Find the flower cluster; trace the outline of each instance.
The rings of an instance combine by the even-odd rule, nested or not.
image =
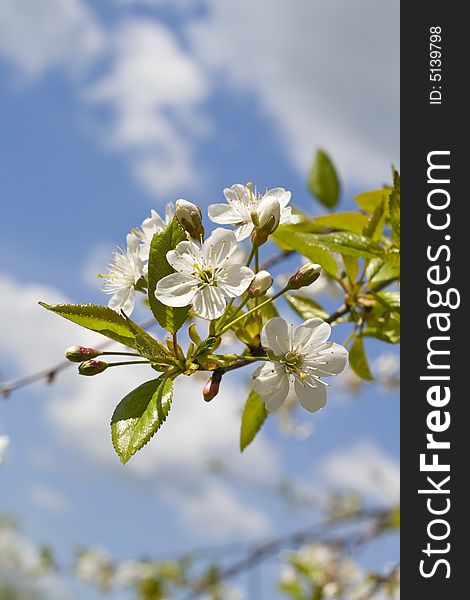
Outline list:
[[[84,376],[95,376],[117,366],[146,365],[159,374],[127,394],[117,406],[111,420],[113,445],[122,462],[126,462],[149,441],[167,419],[172,403],[175,378],[209,372],[209,378],[202,391],[203,399],[210,403],[219,393],[225,372],[252,367],[251,388],[242,416],[240,447],[242,451],[252,442],[269,413],[285,405],[284,413],[289,412],[295,399],[312,414],[323,408],[327,401],[327,379],[344,372],[350,356],[345,347],[329,339],[334,324],[346,321],[355,322],[351,347],[356,358],[356,371],[365,380],[372,379],[364,354],[363,327],[368,318],[373,330],[394,339],[399,335],[399,300],[396,292],[388,292],[381,298],[374,288],[364,289],[366,275],[380,275],[381,264],[368,261],[362,270],[357,257],[357,245],[349,233],[343,238],[338,234],[321,236],[317,233],[319,225],[304,214],[292,211],[290,192],[278,186],[260,193],[250,184],[236,184],[224,190],[226,202],[208,205],[208,219],[217,225],[207,232],[200,206],[183,199],[167,204],[164,218],[152,209],[150,216],[128,234],[126,248],[117,248],[105,278],[104,291],[112,296],[106,307],[91,304],[51,306],[41,303],[47,309],[126,346],[118,352],[73,345],[66,350],[68,360],[78,363],[78,373]],[[154,337],[143,328],[131,319],[137,293],[145,294],[147,307],[167,337],[162,340]],[[325,273],[344,296],[342,304],[330,316],[314,297],[316,290],[324,287]],[[283,278],[270,272],[272,267],[286,259],[290,265],[296,256],[303,262]],[[302,320],[296,326],[278,313],[286,308],[293,309]],[[266,253],[268,240],[281,248],[275,256]],[[354,253],[339,250],[340,245],[354,243]],[[393,313],[393,323],[384,330],[388,309]],[[306,257],[317,259],[321,264],[305,261]],[[388,266],[384,276],[391,277]],[[308,428],[301,431],[308,436]]]
[[[289,223],[292,219],[292,209],[288,205],[292,194],[282,188],[269,189],[263,196],[248,186],[237,184],[223,191],[228,203],[210,205],[208,211],[209,218],[216,223],[237,226],[235,233],[217,228],[208,239],[198,245],[204,234],[201,211],[197,206],[185,200],[177,200],[176,207],[171,203],[167,203],[164,220],[153,208],[150,217],[144,220],[140,227],[127,236],[127,249],[118,248],[115,252],[113,262],[109,265],[107,274],[102,276],[105,280],[104,291],[112,296],[108,306],[118,312],[123,311],[128,315],[132,313],[135,303],[135,292],[137,288],[145,289],[148,272],[148,263],[151,243],[154,235],[162,232],[175,215],[187,233],[188,240],[180,243],[176,248],[167,254],[167,260],[176,272],[160,281],[156,291],[157,300],[168,306],[177,307],[191,304],[196,314],[205,319],[214,319],[222,315],[226,305],[225,297],[235,298],[244,293],[256,275],[249,268],[230,261],[237,249],[237,243],[258,231],[258,244],[277,228],[279,224]]]
[[[261,195],[250,185],[237,184],[224,190],[227,204],[211,204],[208,209],[208,217],[217,224],[235,226],[235,231],[217,227],[205,240],[201,209],[187,200],[178,200],[175,206],[167,204],[165,220],[153,209],[150,217],[127,237],[127,251],[117,251],[107,277],[105,291],[113,295],[108,306],[129,315],[134,306],[136,289],[147,287],[148,271],[151,244],[155,234],[161,233],[171,222],[174,215],[186,233],[186,238],[166,253],[166,259],[173,272],[158,280],[154,293],[157,300],[164,305],[173,308],[191,307],[194,314],[212,322],[218,319],[230,322],[230,314],[226,311],[233,306],[234,299],[244,297],[234,311],[235,315],[251,299],[263,297],[272,285],[273,279],[269,271],[251,268],[251,260],[257,249],[280,224],[292,223],[291,193],[282,188],[274,188]],[[285,401],[292,383],[295,394],[304,408],[313,413],[326,404],[326,383],[321,378],[339,374],[346,366],[348,354],[344,347],[328,340],[331,330],[328,324],[317,318],[308,320],[295,329],[279,316],[265,323],[260,336],[260,345],[266,356],[264,365],[257,369],[253,376],[253,387],[269,410],[275,410]],[[312,284],[322,274],[320,265],[305,264],[287,280],[284,289],[295,290]],[[109,365],[101,361],[89,360],[81,365],[80,373],[87,375],[102,372]],[[246,265],[240,263],[239,243],[250,236],[252,240],[252,251]],[[204,393],[205,400],[211,400],[219,391],[219,382],[211,378]],[[218,333],[222,334],[226,329],[222,328]]]
[[[151,216],[143,221],[140,228],[127,235],[127,246],[125,250],[118,247],[115,252],[112,263],[108,267],[108,273],[100,276],[105,280],[103,291],[112,296],[108,304],[109,307],[118,312],[123,311],[130,316],[135,306],[135,293],[137,285],[147,278],[147,273],[150,245],[154,235],[162,232],[171,221],[175,213],[175,206],[169,202],[166,207],[164,220],[156,211],[152,209]]]

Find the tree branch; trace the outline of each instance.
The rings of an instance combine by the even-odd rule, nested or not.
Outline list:
[[[77,366],[77,363],[73,363],[67,360],[64,360],[55,366],[41,370],[32,374],[5,382],[0,384],[0,395],[7,399],[13,391],[43,380],[48,384],[52,384],[59,373],[64,370],[74,365]],[[149,319],[140,325],[141,328],[146,330],[157,324],[154,319]],[[108,340],[96,346],[96,349],[101,350],[106,348],[115,343],[113,340]]]
[[[343,537],[324,539],[329,528],[337,523],[331,523],[321,527],[303,529],[272,540],[254,547],[249,551],[245,557],[222,569],[218,573],[216,584],[229,580],[241,573],[250,570],[258,564],[277,554],[286,547],[294,548],[314,540],[323,542],[333,546],[346,547],[352,545],[357,547],[371,540],[382,532],[390,516],[390,509],[380,509],[376,510],[363,510],[355,513],[348,518],[341,521],[353,520],[373,520],[373,527],[367,530],[367,532],[353,533]],[[210,590],[215,582],[202,578],[194,591],[184,600],[193,600],[201,594]]]

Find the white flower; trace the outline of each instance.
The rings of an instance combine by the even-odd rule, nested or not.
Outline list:
[[[279,219],[280,224],[292,222],[292,208],[287,206],[291,197],[291,193],[282,188],[274,188],[266,192],[263,196],[254,191],[250,187],[235,183],[230,189],[226,188],[224,194],[227,200],[227,204],[213,204],[208,207],[209,218],[216,223],[233,225],[238,227],[235,233],[238,240],[246,239],[253,232],[254,226],[253,217],[259,222],[260,215],[265,221],[267,211],[270,215],[273,211],[273,206],[277,201],[279,205]]]
[[[142,223],[140,229],[135,230],[133,235],[137,237],[140,243],[140,256],[143,261],[147,261],[149,259],[150,245],[154,234],[163,231],[173,218],[175,213],[175,206],[170,202],[166,204],[165,216],[164,220],[153,208],[151,211],[151,216],[145,219]]]
[[[254,373],[253,387],[260,395],[268,410],[275,410],[284,402],[288,395],[291,381],[293,381],[295,394],[303,407],[312,412],[319,410],[326,404],[326,384],[319,377],[341,374],[347,363],[348,352],[342,345],[327,341],[331,332],[330,325],[318,318],[310,319],[295,329],[280,317],[275,317],[266,323],[261,334],[261,342],[271,360]]]
[[[83,552],[76,565],[76,573],[78,578],[86,582],[98,585],[104,585],[108,583],[113,570],[112,560],[106,551],[99,549],[90,549]]]
[[[140,256],[139,239],[133,234],[127,235],[127,250],[123,251],[120,247],[115,251],[113,263],[109,265],[107,274],[100,276],[106,280],[102,290],[108,294],[113,294],[107,306],[118,312],[123,311],[128,315],[132,313],[135,303],[135,285],[143,274],[143,262]]]
[[[233,232],[218,228],[204,242],[201,248],[192,241],[182,241],[172,250],[167,253],[167,260],[176,272],[161,279],[157,284],[155,295],[159,301],[168,306],[181,307],[191,304],[195,312],[203,318],[211,320],[220,317],[223,313],[226,306],[225,297],[237,297],[244,293],[249,286],[254,277],[253,271],[247,267],[239,264],[232,264],[230,260],[237,248],[237,242]]]
[[[9,437],[5,435],[0,435],[0,465],[4,462],[4,458],[8,447],[10,442]]]

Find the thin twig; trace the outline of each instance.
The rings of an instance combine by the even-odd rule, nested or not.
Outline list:
[[[287,250],[280,253],[274,255],[262,263],[260,270],[267,270],[272,267],[276,265],[295,253],[294,250]]]
[[[258,564],[277,554],[283,549],[287,547],[295,548],[312,540],[322,541],[331,524],[320,528],[307,528],[272,540],[251,549],[246,556],[218,572],[217,584],[229,580],[241,573],[249,570]],[[328,544],[344,547],[353,544],[357,546],[365,543],[374,537],[369,533],[373,530],[377,536],[383,529],[379,524],[383,524],[389,515],[389,509],[380,509],[375,511],[363,511],[353,514],[351,518],[363,520],[376,519],[377,526],[369,531],[367,536],[355,533],[349,536],[335,539],[329,539]],[[185,600],[192,600],[210,589],[214,583],[202,578],[196,589],[187,596]]]
[[[48,384],[53,383],[57,375],[65,369],[78,364],[65,360],[55,366],[41,370],[32,374],[5,382],[0,385],[0,395],[7,399],[12,392],[18,389],[43,380]],[[139,325],[143,329],[148,329],[155,325],[156,323],[154,319],[150,319]],[[97,350],[101,350],[116,342],[112,340],[108,340],[95,346]]]

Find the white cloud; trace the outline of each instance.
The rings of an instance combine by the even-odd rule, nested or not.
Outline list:
[[[125,18],[118,24],[101,23],[92,11],[93,5],[82,0],[4,0],[0,5],[0,56],[26,75],[38,76],[54,66],[69,72],[105,56],[109,59],[105,72],[82,93],[88,102],[106,107],[112,112],[111,124],[104,128],[102,137],[110,147],[125,152],[135,177],[150,195],[159,199],[177,190],[182,193],[200,183],[203,166],[197,164],[197,141],[211,126],[201,104],[227,82],[237,94],[249,94],[255,98],[263,116],[273,117],[273,125],[282,135],[282,148],[304,178],[315,147],[319,145],[329,150],[345,179],[375,186],[390,178],[389,165],[398,161],[399,114],[398,3],[383,4],[370,0],[346,1],[300,0],[293,5],[289,0],[250,2],[246,0],[204,0],[205,11],[189,10],[187,0],[138,0],[179,10],[185,15],[177,27],[184,45],[171,28],[159,22],[156,17],[134,17],[131,9],[138,1],[120,2]]]
[[[113,120],[110,131],[106,135],[109,144],[113,147],[130,151],[130,158],[137,178],[150,193],[164,194],[178,186],[180,188],[196,178],[193,153],[192,138],[206,129],[207,124],[198,110],[198,106],[208,93],[208,86],[203,72],[193,58],[183,49],[169,29],[150,19],[127,20],[118,28],[112,39],[114,59],[111,71],[89,89],[86,96],[90,102],[106,105],[113,111]]]
[[[399,501],[399,487],[400,481],[399,466],[396,460],[384,453],[374,442],[362,440],[327,457],[321,467],[322,473],[328,485],[355,491],[375,500],[390,503],[395,503]]]
[[[254,444],[241,456],[238,449],[240,411],[244,398],[229,377],[222,385],[221,393],[209,405],[202,400],[203,379],[192,377],[177,382],[172,409],[167,421],[152,441],[124,467],[120,463],[111,444],[109,423],[114,407],[123,396],[143,381],[153,377],[146,367],[140,367],[111,369],[94,378],[79,377],[74,368],[61,374],[48,390],[44,406],[46,416],[56,436],[83,462],[85,471],[95,473],[112,472],[120,474],[123,485],[133,486],[136,480],[144,482],[155,490],[155,495],[177,511],[188,525],[214,535],[231,533],[255,535],[268,532],[269,523],[263,512],[241,500],[229,485],[209,474],[207,466],[210,461],[222,461],[234,472],[246,471],[262,480],[269,480],[278,476],[280,460],[275,450],[261,433]],[[24,286],[6,276],[0,276],[0,293],[4,305],[0,317],[0,355],[8,356],[24,374],[56,364],[62,355],[64,348],[73,343],[95,344],[102,336],[87,332],[37,306],[38,298],[54,303],[68,301],[56,289],[35,285]]]
[[[27,76],[39,76],[52,67],[60,67],[70,71],[83,68],[102,51],[104,44],[104,34],[93,15],[81,0],[1,0],[0,5],[0,56],[10,62]]]
[[[323,1],[302,0],[294,4],[288,0],[251,2],[247,0],[226,1],[207,0],[208,9],[206,17],[192,26],[192,38],[196,52],[213,68],[229,81],[238,93],[242,90],[255,93],[264,111],[273,116],[284,136],[287,151],[303,177],[317,144],[329,150],[345,177],[376,185],[390,176],[389,164],[398,159],[399,113],[399,3],[382,4],[372,0],[339,0]]]
[[[149,374],[136,369],[111,370],[92,380],[82,379],[70,382],[67,397],[61,391],[52,390],[52,397],[48,407],[49,420],[64,441],[93,464],[95,468],[117,470],[130,482],[135,477],[157,487],[159,496],[180,510],[183,517],[196,530],[202,529],[209,535],[225,535],[227,531],[253,535],[267,533],[268,521],[261,511],[242,503],[225,483],[208,475],[207,466],[211,460],[221,460],[232,470],[244,470],[261,479],[272,479],[279,471],[279,460],[275,451],[260,434],[250,452],[240,456],[238,442],[241,398],[239,392],[225,381],[219,396],[209,405],[202,400],[203,379],[194,377],[177,382],[171,412],[163,427],[148,444],[122,468],[110,442],[109,420],[115,405],[129,391],[148,378]],[[87,438],[86,446],[81,442]]]
[[[55,513],[59,512],[62,513],[68,510],[68,504],[66,499],[56,490],[44,484],[35,484],[30,490],[30,495],[32,502],[39,507]]]
[[[65,349],[73,343],[91,345],[103,338],[91,332],[86,332],[69,322],[47,311],[37,304],[39,300],[52,304],[67,302],[67,298],[56,289],[44,285],[32,283],[21,284],[10,277],[0,273],[0,296],[2,300],[2,310],[0,314],[0,320],[2,335],[0,339],[0,353],[9,360],[13,360],[23,372],[29,373],[53,366],[61,361]]]
[[[271,526],[268,517],[260,511],[241,502],[230,489],[219,483],[215,484],[208,481],[196,496],[169,494],[168,499],[170,503],[177,502],[180,506],[182,515],[186,523],[198,530],[198,532],[207,536],[225,538],[236,533],[238,540],[242,537],[253,539],[271,532]]]

